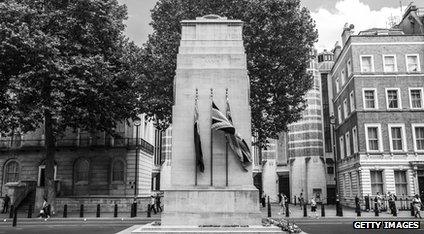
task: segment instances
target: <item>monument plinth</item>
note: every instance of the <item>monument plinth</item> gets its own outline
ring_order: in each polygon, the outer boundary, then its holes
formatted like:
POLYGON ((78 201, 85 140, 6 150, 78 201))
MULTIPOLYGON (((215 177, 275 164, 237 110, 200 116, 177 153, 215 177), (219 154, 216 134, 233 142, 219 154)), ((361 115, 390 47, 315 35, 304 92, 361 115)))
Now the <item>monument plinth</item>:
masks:
POLYGON ((162 215, 162 225, 260 225, 261 219, 258 190, 253 186, 251 167, 246 172, 231 149, 226 148, 226 139, 224 133, 211 130, 211 103, 212 99, 220 110, 225 114, 227 97, 231 108, 233 125, 250 147, 251 143, 251 113, 249 103, 249 80, 247 72, 246 59, 242 38, 242 21, 229 19, 222 17, 210 15, 192 20, 182 20, 182 34, 177 61, 177 68, 174 83, 175 103, 173 109, 171 182, 169 187, 164 189, 164 211, 162 215), (196 158, 193 131, 195 103, 196 96, 198 101, 198 125, 203 154, 204 172, 197 171, 197 179, 195 163, 196 158), (225 156, 228 155, 228 163, 225 156))

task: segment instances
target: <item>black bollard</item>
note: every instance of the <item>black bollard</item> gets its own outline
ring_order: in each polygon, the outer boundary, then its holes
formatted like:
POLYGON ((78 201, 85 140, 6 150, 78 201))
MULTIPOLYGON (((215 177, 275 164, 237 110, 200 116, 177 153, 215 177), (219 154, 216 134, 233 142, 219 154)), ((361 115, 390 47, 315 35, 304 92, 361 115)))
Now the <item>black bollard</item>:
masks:
POLYGON ((298 205, 297 204, 297 200, 295 195, 294 197, 294 206, 298 205))
POLYGON ((286 212, 285 216, 288 217, 289 217, 289 202, 286 202, 286 212))
POLYGON ((63 218, 67 218, 67 204, 65 204, 63 210, 63 218))
POLYGON ((147 216, 148 218, 151 217, 151 206, 149 203, 147 206, 147 216))
POLYGON ((303 217, 307 217, 307 205, 306 202, 303 206, 303 217))
POLYGON ((32 218, 32 205, 30 204, 28 208, 28 211, 27 218, 32 218))
POLYGON ((343 217, 343 211, 342 204, 339 204, 339 216, 342 217, 343 217))
POLYGON ((114 206, 114 217, 116 218, 118 215, 118 206, 116 203, 114 206))
POLYGON ((14 209, 13 215, 14 213, 13 220, 12 226, 15 227, 17 226, 17 209, 14 209))
POLYGON ((101 217, 100 216, 100 204, 97 204, 96 215, 97 218, 101 217))
POLYGON ((379 212, 377 203, 376 202, 374 208, 375 216, 379 216, 379 212))
POLYGON ((81 204, 80 207, 80 216, 81 218, 84 217, 84 204, 81 204))
POLYGON ((271 217, 271 208, 269 196, 268 197, 267 201, 268 209, 268 217, 271 217))
POLYGON ((368 212, 370 209, 370 199, 369 201, 370 197, 368 196, 366 196, 365 199, 365 210, 368 212))
POLYGON ((132 219, 134 216, 134 203, 131 203, 131 207, 130 216, 132 219))
POLYGON ((393 205, 393 216, 396 217, 397 217, 397 210, 396 205, 393 205))
POLYGON ((9 210, 10 214, 9 212, 9 218, 13 218, 14 212, 14 205, 11 205, 10 208, 10 212, 9 210))
POLYGON ((137 217, 137 203, 133 203, 134 207, 134 217, 137 217))
POLYGON ((411 216, 415 217, 415 215, 413 203, 410 203, 410 208, 411 216))
POLYGON ((324 217, 325 217, 325 206, 323 202, 321 205, 321 216, 324 217))

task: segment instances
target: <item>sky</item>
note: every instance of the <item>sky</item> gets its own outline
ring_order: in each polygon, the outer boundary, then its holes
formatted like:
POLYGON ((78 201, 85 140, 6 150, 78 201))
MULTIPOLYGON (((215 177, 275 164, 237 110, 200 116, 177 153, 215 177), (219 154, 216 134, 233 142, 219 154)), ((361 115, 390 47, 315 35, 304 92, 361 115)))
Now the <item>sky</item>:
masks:
MULTIPOLYGON (((337 41, 341 41, 340 37, 344 23, 354 24, 356 33, 363 30, 376 27, 384 28, 388 27, 388 18, 393 17, 401 18, 401 3, 403 12, 407 5, 414 0, 301 0, 302 5, 310 10, 312 18, 315 20, 319 35, 319 38, 316 47, 319 51, 326 49, 331 50, 337 41)), ((152 29, 149 25, 151 19, 149 10, 153 9, 157 0, 117 0, 122 4, 126 4, 128 9, 128 15, 126 35, 137 44, 141 46, 146 42, 148 34, 152 33, 152 29)), ((418 3, 423 0, 415 0, 418 3)))

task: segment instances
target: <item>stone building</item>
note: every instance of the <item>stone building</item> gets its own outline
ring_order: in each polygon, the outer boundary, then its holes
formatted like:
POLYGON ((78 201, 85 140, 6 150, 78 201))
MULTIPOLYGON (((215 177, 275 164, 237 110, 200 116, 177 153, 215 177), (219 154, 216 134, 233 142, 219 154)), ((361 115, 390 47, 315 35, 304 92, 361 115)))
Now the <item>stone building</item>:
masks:
MULTIPOLYGON (((374 196, 378 192, 382 194, 389 192, 394 193, 399 196, 412 196, 416 194, 424 195, 424 107, 423 98, 424 76, 423 70, 424 44, 424 35, 420 34, 415 35, 403 30, 408 25, 402 21, 410 19, 405 16, 398 27, 390 29, 372 29, 361 32, 357 35, 353 35, 353 27, 345 27, 342 34, 343 47, 335 49, 335 63, 331 71, 331 78, 333 83, 334 107, 336 119, 337 163, 338 182, 339 192, 344 204, 353 206, 354 196, 363 197, 367 195, 374 196)), ((409 7, 406 14, 412 13, 409 7)))
MULTIPOLYGON (((136 128, 133 124, 119 123, 115 131, 119 137, 113 137, 102 132, 92 133, 76 130, 67 130, 63 137, 56 142, 55 165, 54 174, 57 195, 56 210, 61 211, 64 204, 68 204, 68 211, 78 210, 80 204, 84 204, 87 212, 94 212, 96 204, 101 204, 104 210, 113 211, 113 204, 117 203, 121 210, 129 210, 128 206, 133 200, 134 196, 140 197, 139 202, 144 205, 147 201, 147 197, 151 195, 152 172, 154 164, 154 145, 155 129, 152 123, 148 122, 141 115, 141 123, 139 127, 138 174, 137 191, 135 183, 136 128)), ((30 205, 38 209, 41 205, 44 194, 45 178, 45 158, 43 130, 40 129, 34 132, 23 134, 16 133, 11 137, 0 137, 0 171, 1 179, 0 187, 1 197, 8 193, 12 199, 12 203, 21 210, 25 210, 30 205)))

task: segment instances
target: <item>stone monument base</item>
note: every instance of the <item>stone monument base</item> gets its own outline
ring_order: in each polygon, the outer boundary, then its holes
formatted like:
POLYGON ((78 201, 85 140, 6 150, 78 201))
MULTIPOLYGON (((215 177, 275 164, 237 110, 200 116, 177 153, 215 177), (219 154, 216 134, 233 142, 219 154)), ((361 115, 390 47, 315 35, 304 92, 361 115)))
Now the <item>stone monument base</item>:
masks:
POLYGON ((259 194, 257 189, 252 186, 234 187, 198 187, 187 188, 169 189, 164 190, 164 212, 162 213, 161 222, 163 226, 184 225, 192 225, 196 226, 203 225, 255 225, 261 225, 261 213, 259 207, 259 194))
POLYGON ((267 226, 269 227, 261 226, 256 225, 247 227, 209 227, 187 226, 155 226, 151 224, 147 224, 140 227, 135 228, 130 232, 121 232, 117 234, 133 234, 144 233, 142 234, 149 233, 170 233, 174 234, 179 233, 200 233, 205 234, 234 233, 254 233, 261 234, 259 233, 275 234, 279 234, 286 233, 279 228, 275 226, 267 226))

